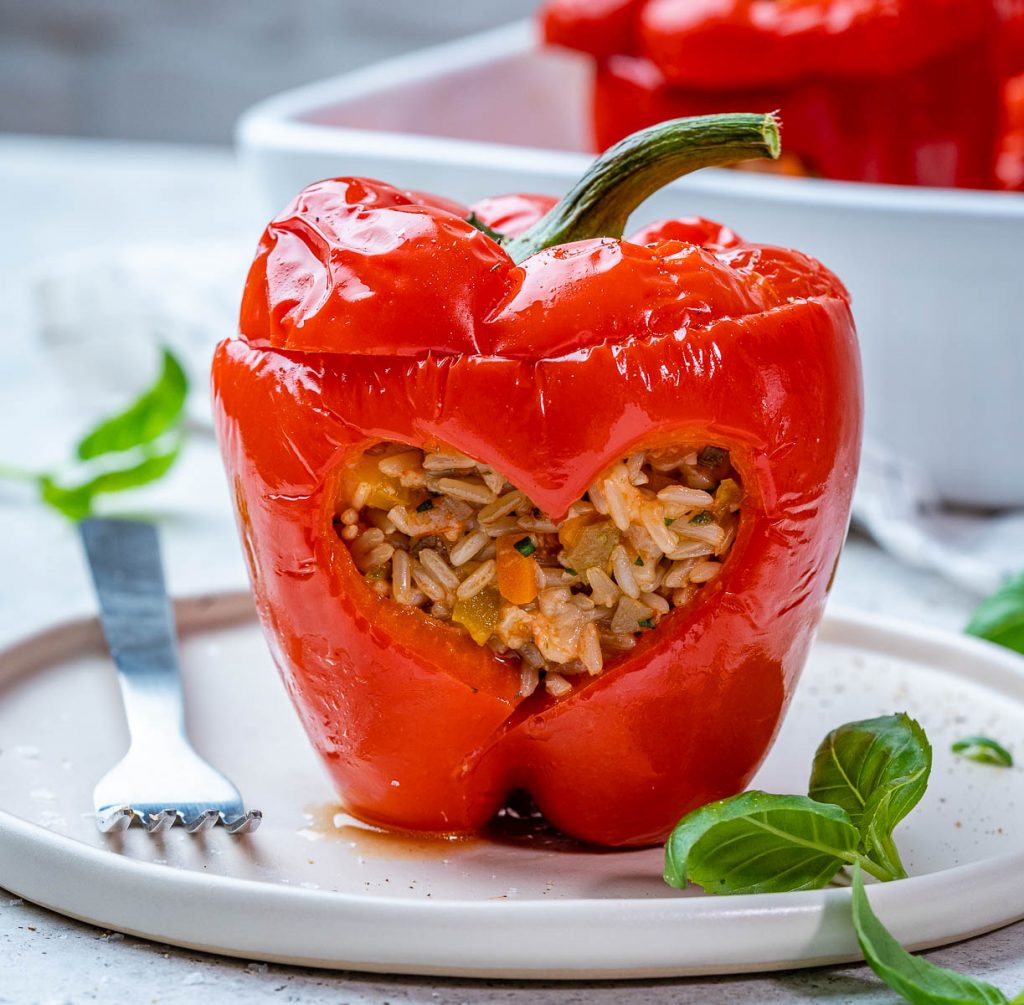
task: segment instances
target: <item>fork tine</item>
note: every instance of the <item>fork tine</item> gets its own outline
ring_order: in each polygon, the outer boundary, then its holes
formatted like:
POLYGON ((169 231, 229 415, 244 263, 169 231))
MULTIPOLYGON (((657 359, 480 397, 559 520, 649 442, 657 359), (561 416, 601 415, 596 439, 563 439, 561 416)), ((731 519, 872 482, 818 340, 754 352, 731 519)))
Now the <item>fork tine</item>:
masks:
POLYGON ((148 832, 153 833, 165 831, 171 828, 178 821, 178 812, 174 809, 165 809, 161 811, 147 814, 142 816, 142 821, 148 832))
POLYGON ((242 815, 231 819, 224 817, 223 822, 226 830, 231 834, 244 834, 254 832, 259 826, 262 820, 262 812, 259 810, 252 810, 242 815))
POLYGON ((134 812, 130 806, 122 805, 107 810, 97 815, 97 824, 101 832, 106 833, 120 832, 126 830, 130 825, 134 817, 134 812))
POLYGON ((219 811, 215 809, 209 809, 193 817, 183 819, 183 823, 187 832, 191 834, 204 832, 212 828, 220 821, 221 815, 219 811))
POLYGON ((151 524, 93 518, 81 522, 80 530, 100 606, 101 623, 117 669, 132 742, 126 754, 97 783, 93 796, 99 826, 103 831, 125 829, 136 816, 149 833, 165 832, 180 822, 189 833, 200 833, 222 822, 229 834, 244 834, 256 829, 262 816, 257 810, 247 814, 237 788, 193 749, 184 730, 183 703, 173 611, 165 587, 156 528, 151 524))

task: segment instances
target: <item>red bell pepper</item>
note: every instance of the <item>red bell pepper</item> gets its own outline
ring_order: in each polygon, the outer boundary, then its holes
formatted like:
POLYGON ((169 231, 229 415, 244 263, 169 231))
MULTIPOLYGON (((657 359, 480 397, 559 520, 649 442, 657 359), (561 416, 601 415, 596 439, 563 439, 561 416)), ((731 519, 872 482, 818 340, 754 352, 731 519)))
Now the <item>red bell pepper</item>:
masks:
POLYGON ((647 0, 639 14, 644 50, 673 84, 703 88, 778 85, 816 78, 847 78, 859 80, 903 74, 993 31, 995 14, 989 0, 795 0, 647 0))
POLYGON ((999 26, 993 0, 791 0, 648 0, 630 7, 630 30, 618 32, 622 45, 614 52, 606 36, 598 46, 589 42, 600 35, 592 22, 603 8, 552 0, 541 14, 548 41, 592 53, 600 58, 592 106, 599 149, 660 117, 722 111, 735 107, 779 108, 787 127, 786 146, 812 172, 832 179, 978 188, 996 188, 995 161, 1000 124, 999 26))
POLYGON ((620 239, 628 213, 658 186, 695 166, 778 152, 773 119, 750 114, 666 123, 610 151, 561 202, 513 195, 475 205, 479 223, 521 233, 502 245, 435 200, 365 179, 339 178, 311 185, 266 228, 246 284, 238 336, 219 345, 212 369, 217 426, 260 616, 289 693, 348 810, 369 822, 419 831, 468 832, 484 827, 514 790, 528 790, 549 821, 573 837, 613 846, 660 842, 683 812, 741 789, 767 752, 802 667, 845 533, 859 449, 861 400, 858 357, 846 290, 825 267, 798 252, 744 243, 726 229, 699 219, 655 223, 630 241, 620 239), (557 700, 541 688, 523 699, 515 669, 460 628, 375 593, 333 526, 340 483, 369 446, 383 440, 416 445, 448 444, 501 471, 557 522, 607 465, 636 448, 710 442, 727 448, 745 491, 738 533, 720 575, 594 677, 576 677, 570 696, 557 700))
MULTIPOLYGON (((784 109, 785 152, 779 160, 770 162, 751 162, 751 166, 788 174, 824 173, 814 157, 817 144, 816 130, 820 127, 820 109, 810 92, 784 88, 757 88, 720 92, 691 90, 670 86, 658 67, 649 60, 639 56, 615 55, 599 63, 594 76, 592 97, 594 142, 598 149, 606 149, 627 135, 666 119, 721 112, 731 108, 749 108, 766 113, 784 109)), ((841 150, 835 159, 842 165, 841 150)))
POLYGON ((1024 72, 1024 0, 995 0, 997 15, 999 23, 999 52, 1001 72, 1004 77, 1013 77, 1024 72))
POLYGON ((1024 0, 996 0, 1000 23, 1000 61, 1001 73, 1005 78, 1003 88, 1003 117, 997 173, 1001 187, 1014 191, 1024 191, 1024 0))
POLYGON ((540 9, 540 18, 543 35, 549 43, 589 53, 601 58, 633 51, 636 39, 636 15, 642 5, 642 0, 550 0, 540 9))
POLYGON ((1011 191, 1024 191, 1024 72, 1008 79, 1004 86, 1005 104, 1004 129, 1000 145, 1000 153, 997 165, 997 174, 1002 187, 1011 191))

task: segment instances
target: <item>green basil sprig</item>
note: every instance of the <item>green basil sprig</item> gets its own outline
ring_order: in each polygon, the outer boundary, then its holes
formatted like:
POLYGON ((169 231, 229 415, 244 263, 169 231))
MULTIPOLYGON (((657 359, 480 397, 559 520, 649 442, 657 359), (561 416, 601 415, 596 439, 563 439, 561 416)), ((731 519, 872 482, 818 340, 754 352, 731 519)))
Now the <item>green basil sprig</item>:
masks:
POLYGON ((188 382, 181 364, 169 349, 163 348, 161 373, 154 382, 121 412, 98 423, 79 440, 75 448, 76 462, 70 471, 38 473, 5 467, 0 468, 0 476, 35 482, 42 501, 76 521, 89 516, 98 495, 130 489, 154 482, 166 474, 180 454, 184 439, 183 424, 188 382))
POLYGON ((870 906, 859 867, 854 866, 851 896, 853 923, 862 952, 871 969, 891 988, 914 1005, 1019 1005, 1024 1002, 1024 993, 1009 1003, 1005 994, 993 985, 939 966, 906 951, 881 923, 870 906))
POLYGON ((1014 762, 1011 753, 997 741, 989 737, 978 735, 974 735, 958 740, 951 745, 951 751, 969 760, 984 764, 1003 767, 1012 767, 1014 762))
POLYGON ((894 828, 918 802, 926 789, 932 761, 931 747, 921 726, 904 713, 846 724, 828 734, 815 755, 808 796, 748 792, 705 806, 684 817, 666 842, 665 882, 679 889, 691 881, 716 894, 761 893, 816 889, 826 886, 845 865, 858 865, 881 881, 907 876, 891 836, 894 828))
POLYGON ((845 724, 830 732, 819 747, 813 762, 808 795, 819 802, 836 804, 845 810, 862 837, 860 848, 870 859, 880 864, 895 878, 906 878, 906 873, 892 839, 893 829, 921 799, 926 788, 932 764, 931 746, 921 726, 903 713, 845 724))
POLYGON ((966 633, 985 639, 1020 653, 1024 654, 1024 571, 1003 586, 979 605, 965 629, 966 633))
MULTIPOLYGON (((844 866, 853 866, 851 901, 853 925, 866 962, 889 987, 914 1005, 1024 1005, 1024 993, 1010 1001, 1002 991, 982 981, 937 966, 904 950, 872 911, 863 885, 863 871, 885 881, 907 876, 892 839, 893 828, 917 804, 925 791, 932 764, 932 748, 921 726, 904 713, 844 724, 827 735, 815 754, 807 796, 747 792, 700 808, 681 820, 667 842, 665 880, 678 888, 691 881, 713 894, 765 893, 817 889, 826 886, 844 866)), ((993 748, 1007 752, 986 737, 970 737, 958 743, 994 756, 993 748)))

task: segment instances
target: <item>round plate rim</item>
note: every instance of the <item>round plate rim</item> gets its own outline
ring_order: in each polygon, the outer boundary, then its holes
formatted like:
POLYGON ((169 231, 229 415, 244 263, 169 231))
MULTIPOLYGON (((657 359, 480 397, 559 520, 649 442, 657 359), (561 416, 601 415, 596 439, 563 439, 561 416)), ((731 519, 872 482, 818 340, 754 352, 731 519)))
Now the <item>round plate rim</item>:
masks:
MULTIPOLYGON (((822 921, 830 914, 848 911, 849 890, 838 888, 794 893, 692 898, 470 902, 441 898, 421 901, 318 890, 186 871, 123 857, 53 832, 0 809, 0 884, 20 897, 79 920, 162 942, 229 955, 314 966, 429 975, 555 979, 646 977, 764 971, 860 959, 853 932, 824 938, 822 921), (724 925, 763 930, 756 949, 701 963, 671 959, 664 946, 649 946, 641 961, 607 959, 602 967, 572 963, 563 948, 546 959, 538 940, 576 920, 591 928, 643 924, 651 931, 669 928, 673 945, 683 944, 688 930, 720 933, 724 925), (404 950, 372 953, 356 939, 355 953, 273 945, 258 931, 216 938, 224 918, 274 915, 276 933, 288 928, 281 913, 328 922, 359 917, 359 922, 340 926, 352 937, 355 927, 402 926, 415 944, 393 938, 404 950), (448 952, 430 933, 455 931, 461 922, 467 933, 483 928, 506 929, 533 936, 504 954, 448 952), (160 923, 167 910, 147 914, 128 893, 141 885, 164 910, 171 903, 189 904, 193 924, 197 897, 220 905, 198 923, 197 940, 160 923), (784 916, 799 927, 806 942, 795 955, 791 939, 773 937, 764 914, 784 916), (104 883, 91 906, 70 876, 104 883)), ((915 949, 945 944, 1024 919, 1024 881, 1012 882, 1010 876, 1024 877, 1024 849, 870 889, 872 904, 897 937, 915 949), (943 905, 978 899, 979 887, 991 887, 992 910, 973 924, 942 925, 943 905)), ((970 679, 1007 691, 1018 690, 1017 700, 1024 704, 1024 659, 991 643, 881 616, 846 610, 829 610, 819 630, 820 640, 890 654, 939 659, 938 671, 966 677, 950 660, 951 653, 967 657, 973 665, 970 679)), ((34 671, 101 637, 96 617, 80 617, 52 625, 0 649, 0 685, 34 671)), ((246 590, 183 597, 174 603, 180 631, 187 632, 256 619, 252 599, 246 590)))

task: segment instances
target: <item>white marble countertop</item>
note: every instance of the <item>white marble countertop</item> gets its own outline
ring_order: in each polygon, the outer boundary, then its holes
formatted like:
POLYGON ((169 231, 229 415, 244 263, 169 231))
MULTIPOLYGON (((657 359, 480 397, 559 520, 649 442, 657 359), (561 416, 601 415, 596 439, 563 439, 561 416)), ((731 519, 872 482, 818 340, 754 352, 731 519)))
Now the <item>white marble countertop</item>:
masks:
MULTIPOLYGON (((232 239, 255 242, 263 222, 255 199, 229 153, 196 148, 0 136, 0 213, 6 238, 0 243, 0 287, 6 318, 4 363, 0 369, 0 462, 40 467, 59 458, 82 419, 67 401, 34 340, 25 289, 26 270, 63 252, 92 249, 98 255, 129 242, 232 239)), ((809 998, 832 1002, 888 1002, 895 998, 864 965, 741 978, 554 984, 386 977, 318 971, 221 959, 101 931, 26 904, 0 890, 0 1003, 109 1001, 145 990, 145 999, 167 1003, 243 996, 246 1001, 442 1003, 617 1002, 627 998, 650 1002, 797 1002, 809 998)), ((72 526, 35 503, 22 487, 0 482, 0 511, 5 528, 0 549, 0 645, 48 624, 93 611, 93 601, 72 526)), ((212 435, 194 435, 182 462, 165 483, 117 503, 160 520, 171 587, 177 593, 242 586, 245 578, 212 435)), ((977 599, 931 575, 901 568, 867 541, 853 537, 847 547, 833 592, 833 603, 959 631, 977 599)), ((1015 994, 1024 987, 1024 923, 928 954, 937 963, 971 972, 1015 994)))

